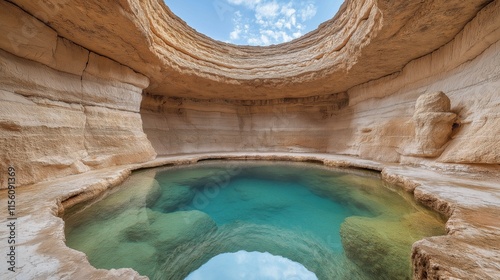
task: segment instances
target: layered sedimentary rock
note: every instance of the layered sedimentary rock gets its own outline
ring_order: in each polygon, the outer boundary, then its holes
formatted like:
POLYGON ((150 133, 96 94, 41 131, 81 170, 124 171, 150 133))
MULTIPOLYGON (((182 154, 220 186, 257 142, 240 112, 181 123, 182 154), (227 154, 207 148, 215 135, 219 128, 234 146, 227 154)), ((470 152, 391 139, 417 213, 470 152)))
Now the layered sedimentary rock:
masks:
POLYGON ((11 164, 19 170, 17 184, 27 184, 50 178, 88 171, 94 168, 101 168, 114 165, 145 161, 154 158, 155 153, 142 130, 142 121, 139 112, 142 89, 148 87, 149 79, 129 68, 77 45, 70 41, 61 37, 52 29, 14 5, 4 1, 0 3, 1 32, 6 38, 2 39, 0 54, 0 155, 0 167, 4 170, 11 164))
POLYGON ((483 163, 495 165, 499 163, 499 146, 498 115, 500 100, 498 93, 499 77, 499 42, 487 46, 484 50, 471 52, 467 47, 480 45, 494 34, 498 37, 498 28, 496 13, 500 11, 496 2, 489 6, 467 26, 466 30, 481 22, 489 21, 497 27, 492 27, 489 36, 478 37, 475 31, 462 31, 455 39, 440 49, 409 64, 400 72, 353 88, 326 101, 311 99, 285 99, 239 104, 215 100, 208 101, 185 99, 164 99, 146 95, 143 101, 142 112, 144 127, 158 154, 171 154, 198 151, 315 151, 346 154, 390 162, 408 162, 429 163, 417 154, 413 155, 405 151, 423 139, 416 139, 414 117, 417 98, 423 94, 443 91, 450 98, 451 110, 458 117, 447 126, 452 132, 451 136, 442 147, 442 154, 430 158, 431 162, 458 163, 483 163))
POLYGON ((261 47, 234 46, 214 41, 194 31, 176 17, 159 1, 127 1, 102 3, 85 1, 2 1, 2 67, 2 105, 10 108, 2 111, 2 120, 5 164, 15 163, 26 167, 24 183, 116 164, 147 160, 158 154, 222 151, 303 151, 339 153, 392 162, 426 163, 431 162, 498 164, 498 75, 499 1, 431 1, 423 3, 400 1, 347 1, 335 17, 304 37, 279 46, 261 47), (420 153, 409 150, 420 145, 413 120, 415 102, 421 94, 442 91, 451 99, 451 111, 458 116, 452 124, 451 140, 439 144, 439 152, 420 153), (59 118, 49 125, 50 117, 37 119, 37 124, 21 124, 21 120, 30 118, 28 113, 13 114, 14 106, 23 106, 25 112, 34 112, 27 102, 48 114, 58 112, 59 118), (38 127, 36 132, 16 131, 23 127, 38 127), (36 141, 27 135, 42 135, 36 141), (65 133, 58 130, 57 125, 65 126, 65 133), (142 133, 141 120, 148 138, 142 133), (16 136, 24 139, 13 144, 16 136), (57 124, 66 118, 69 124, 57 124))
POLYGON ((406 147, 406 151, 405 155, 420 157, 436 157, 441 154, 445 144, 450 140, 450 136, 454 127, 457 128, 459 124, 454 122, 458 116, 454 113, 450 112, 451 108, 450 99, 442 92, 422 94, 416 101, 415 110, 412 120, 415 127, 415 134, 412 143, 406 147))
MULTIPOLYGON (((0 170, 14 164, 17 171, 17 183, 22 185, 121 164, 145 162, 159 155, 212 152, 316 152, 347 155, 392 163, 417 164, 453 170, 465 170, 480 167, 491 172, 499 169, 500 160, 500 0, 441 0, 415 1, 347 0, 333 19, 301 38, 278 46, 260 47, 235 46, 216 41, 197 33, 169 11, 161 0, 135 0, 103 1, 91 0, 59 1, 1 0, 0 6, 0 170), (441 91, 449 98, 449 104, 437 110, 421 109, 419 98, 441 91)), ((415 276, 433 275, 440 278, 441 272, 431 270, 437 254, 432 248, 444 243, 439 240, 431 245, 421 244, 414 251, 414 264, 421 264, 415 276)), ((451 269, 446 276, 471 274, 451 269)), ((2 175, 0 189, 7 186, 2 175)))
MULTIPOLYGON (((217 96, 210 99, 180 98, 167 98, 151 93, 144 97, 142 109, 145 130, 159 154, 171 154, 198 151, 313 151, 339 153, 392 162, 404 162, 430 164, 434 162, 457 163, 485 163, 494 165, 499 163, 498 115, 499 51, 499 3, 495 1, 486 6, 459 32, 441 47, 404 65, 400 70, 387 76, 354 86, 342 93, 323 95, 319 98, 277 98, 264 101, 251 100, 243 102, 222 100, 217 96), (456 119, 448 120, 446 131, 451 130, 451 137, 444 137, 443 143, 439 143, 439 151, 421 153, 409 151, 428 141, 416 135, 415 104, 420 95, 442 91, 450 98, 450 112, 457 115, 456 119), (328 96, 329 100, 320 99, 328 96)), ((388 52, 383 52, 386 60, 392 59, 388 52)), ((318 85, 326 85, 318 81, 318 85)))
POLYGON ((257 100, 284 97, 302 97, 329 94, 344 91, 355 85, 399 71, 409 61, 427 54, 447 43, 491 0, 449 1, 435 0, 423 2, 413 1, 382 1, 366 0, 346 1, 336 17, 322 25, 318 30, 287 44, 262 48, 234 46, 215 41, 195 32, 168 10, 161 0, 139 1, 130 0, 101 2, 97 1, 64 1, 52 0, 41 2, 22 0, 11 0, 17 5, 44 22, 65 38, 69 38, 76 43, 122 63, 149 77, 151 81, 148 91, 156 94, 180 97, 257 100))

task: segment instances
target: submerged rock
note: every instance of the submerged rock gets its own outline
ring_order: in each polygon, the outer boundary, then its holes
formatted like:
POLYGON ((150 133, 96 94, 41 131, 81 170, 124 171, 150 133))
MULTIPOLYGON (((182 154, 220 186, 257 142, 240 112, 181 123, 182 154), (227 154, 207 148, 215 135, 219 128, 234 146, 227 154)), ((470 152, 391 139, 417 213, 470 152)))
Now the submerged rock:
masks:
POLYGON ((132 267, 138 272, 142 275, 146 275, 155 268, 156 264, 157 255, 156 248, 149 244, 145 242, 129 242, 116 247, 110 249, 115 252, 116 260, 114 264, 111 268, 125 268, 132 267))
POLYGON ((422 212, 418 212, 401 217, 402 221, 387 219, 382 217, 372 218, 354 216, 347 218, 341 226, 340 233, 346 256, 368 273, 374 275, 375 279, 387 279, 388 275, 393 279, 410 279, 411 271, 410 253, 412 244, 423 237, 444 234, 444 230, 442 224, 439 220, 432 216, 422 212))
POLYGON ((182 211, 170 213, 164 213, 148 210, 148 216, 149 220, 135 224, 123 230, 122 238, 129 242, 146 242, 157 249, 159 253, 171 250, 186 242, 195 240, 217 228, 216 223, 206 214, 197 210, 189 211, 182 211))
POLYGON ((162 280, 167 279, 184 279, 193 271, 197 269, 212 258, 222 253, 235 252, 242 250, 250 252, 267 252, 276 256, 280 256, 301 264, 310 271, 316 274, 319 279, 371 279, 366 275, 342 254, 331 251, 326 243, 313 235, 285 229, 269 225, 265 225, 237 222, 222 226, 199 239, 183 244, 167 255, 162 265, 158 267, 152 279, 162 280))
POLYGON ((189 203, 194 197, 195 193, 190 187, 181 185, 175 185, 173 186, 162 187, 162 190, 154 204, 151 205, 151 208, 158 209, 162 212, 170 212, 175 210, 189 203))

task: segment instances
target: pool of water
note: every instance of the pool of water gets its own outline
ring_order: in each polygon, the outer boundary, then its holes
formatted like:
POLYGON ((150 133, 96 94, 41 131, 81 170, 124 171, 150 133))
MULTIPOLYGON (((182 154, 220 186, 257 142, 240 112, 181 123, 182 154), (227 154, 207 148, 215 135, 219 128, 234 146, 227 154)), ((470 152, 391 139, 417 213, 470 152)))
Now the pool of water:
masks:
POLYGON ((278 279, 289 280, 318 280, 317 276, 313 273, 305 268, 302 264, 297 263, 280 256, 274 256, 269 253, 239 251, 234 253, 225 253, 215 256, 187 277, 186 280, 210 280, 233 279, 262 280, 274 280, 278 279))
POLYGON ((216 279, 215 275, 241 275, 232 279, 302 279, 300 269, 290 264, 295 262, 319 279, 410 279, 410 256, 412 243, 425 237, 444 234, 444 221, 438 216, 415 203, 411 196, 382 181, 377 173, 367 171, 329 168, 320 165, 303 163, 210 161, 190 166, 165 167, 134 172, 126 182, 93 201, 67 209, 65 216, 67 245, 87 254, 91 264, 99 268, 115 268, 130 267, 153 279, 195 279, 203 274, 206 279, 216 279), (248 256, 264 260, 268 255, 279 262, 262 271, 272 272, 269 277, 255 278, 234 264, 239 263, 247 267, 265 267, 257 261, 250 262, 248 256), (282 260, 290 260, 289 268, 283 270, 286 264, 282 260), (217 259, 219 265, 209 265, 217 259))

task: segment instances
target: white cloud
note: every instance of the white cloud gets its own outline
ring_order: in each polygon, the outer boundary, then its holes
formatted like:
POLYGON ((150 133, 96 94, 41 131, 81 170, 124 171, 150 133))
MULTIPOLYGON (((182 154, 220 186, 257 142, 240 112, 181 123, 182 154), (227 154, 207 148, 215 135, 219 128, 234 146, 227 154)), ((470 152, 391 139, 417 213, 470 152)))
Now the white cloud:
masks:
POLYGON ((313 5, 315 4, 310 3, 306 5, 306 7, 301 10, 301 18, 303 22, 312 18, 316 15, 317 11, 316 6, 313 5))
POLYGON ((241 22, 242 16, 240 11, 238 11, 234 13, 233 21, 234 25, 233 31, 230 32, 230 40, 236 40, 240 39, 240 35, 242 31, 241 24, 241 22))
POLYGON ((261 34, 260 39, 261 44, 264 45, 269 45, 271 41, 270 40, 268 36, 264 34, 261 34))
POLYGON ((240 29, 236 27, 231 33, 230 31, 230 39, 232 40, 236 40, 240 39, 240 37, 241 29, 240 29))
POLYGON ((289 2, 277 0, 227 0, 228 3, 233 5, 242 6, 241 9, 246 9, 244 13, 237 11, 233 13, 233 30, 229 33, 230 42, 245 42, 251 45, 264 45, 277 44, 290 41, 301 36, 305 28, 306 22, 316 15, 317 9, 312 1, 302 1, 286 0, 289 2), (253 18, 243 17, 242 14, 253 14, 253 18))
POLYGON ((288 2, 290 3, 283 4, 281 7, 281 14, 285 15, 285 16, 289 17, 296 13, 296 9, 294 8, 293 7, 293 2, 288 2))
POLYGON ((257 5, 257 6, 255 10, 255 15, 257 19, 262 18, 272 19, 272 18, 276 17, 279 13, 280 7, 278 3, 276 2, 269 2, 271 3, 266 3, 261 5, 257 5))
POLYGON ((247 43, 250 45, 262 45, 260 39, 258 38, 251 37, 247 39, 247 43))
POLYGON ((244 6, 252 8, 256 6, 255 5, 261 2, 261 0, 228 0, 226 1, 230 4, 237 5, 244 5, 244 6))

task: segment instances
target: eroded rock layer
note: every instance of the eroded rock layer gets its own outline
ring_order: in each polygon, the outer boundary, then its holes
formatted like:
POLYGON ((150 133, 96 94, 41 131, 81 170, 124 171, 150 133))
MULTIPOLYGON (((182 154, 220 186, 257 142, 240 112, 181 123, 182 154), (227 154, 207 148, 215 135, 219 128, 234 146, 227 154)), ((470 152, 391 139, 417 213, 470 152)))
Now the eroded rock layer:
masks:
POLYGON ((17 1, 1 1, 2 24, 1 57, 2 123, 3 165, 14 163, 27 169, 20 183, 29 183, 53 176, 61 176, 116 164, 147 160, 158 154, 224 151, 298 151, 339 153, 392 162, 431 162, 496 164, 500 162, 498 132, 499 34, 498 1, 430 1, 426 2, 390 1, 347 1, 335 18, 300 39, 282 45, 259 48, 234 46, 214 41, 190 29, 157 0, 108 2, 76 1, 17 1), (452 127, 452 134, 435 140, 440 148, 432 151, 415 151, 424 141, 415 127, 414 106, 420 94, 443 91, 451 99, 451 113, 458 115, 443 125, 452 127), (151 147, 140 126, 141 121, 155 151, 151 147))
MULTIPOLYGON (((18 186, 116 165, 146 162, 158 155, 212 152, 308 152, 349 155, 383 162, 430 166, 450 171, 477 170, 498 173, 500 157, 500 0, 439 0, 419 1, 347 0, 334 18, 303 37, 283 45, 264 47, 235 46, 215 41, 194 31, 168 10, 161 0, 131 0, 109 1, 86 0, 62 1, 0 0, 0 169, 5 171, 10 164, 16 166, 18 186), (447 105, 439 108, 420 106, 435 95, 447 105)), ((479 269, 462 269, 472 260, 464 259, 460 268, 441 256, 436 248, 458 249, 438 238, 417 244, 414 251, 415 278, 461 277, 479 269)), ((484 211, 498 212, 498 202, 484 211)), ((5 176, 1 176, 0 188, 7 188, 5 176)), ((495 274, 494 268, 488 267, 483 275, 495 274)), ((493 236, 498 233, 498 225, 492 225, 493 236)))
MULTIPOLYGON (((142 121, 139 113, 142 90, 148 86, 149 79, 127 67, 75 44, 61 37, 52 29, 11 3, 0 1, 1 34, 6 37, 1 40, 0 63, 0 168, 5 171, 10 164, 20 171, 17 180, 17 184, 28 184, 43 180, 115 165, 147 161, 155 157, 155 152, 142 129, 142 121)), ((2 175, 2 188, 6 187, 5 179, 2 175)))
MULTIPOLYGON (((500 160, 499 116, 500 58, 499 3, 495 2, 486 7, 451 41, 439 49, 408 64, 400 71, 391 75, 353 87, 346 92, 317 98, 277 99, 262 101, 233 102, 221 100, 168 99, 148 94, 143 97, 141 113, 144 121, 144 129, 158 154, 188 153, 193 150, 206 152, 223 151, 283 151, 324 152, 346 154, 384 161, 427 164, 444 163, 499 164, 500 160), (431 134, 424 137, 416 131, 415 110, 417 99, 424 94, 431 94, 441 91, 450 99, 450 113, 442 115, 447 119, 444 127, 436 126, 431 134), (436 141, 439 148, 432 152, 412 151, 416 147, 424 145, 426 141, 436 141), (449 131, 440 136, 442 130, 449 131)), ((419 115, 423 122, 431 118, 429 113, 419 115)))
POLYGON ((447 43, 491 0, 457 0, 405 1, 348 0, 334 19, 325 23, 317 30, 292 42, 277 46, 263 47, 244 47, 234 46, 215 41, 195 32, 168 10, 161 0, 138 1, 134 0, 110 1, 67 1, 51 0, 45 1, 11 0, 11 1, 55 30, 60 36, 71 40, 79 45, 124 64, 150 78, 152 82, 147 91, 160 95, 197 98, 214 98, 255 100, 291 97, 304 97, 342 92, 353 86, 399 71, 409 61, 427 54, 447 43))

